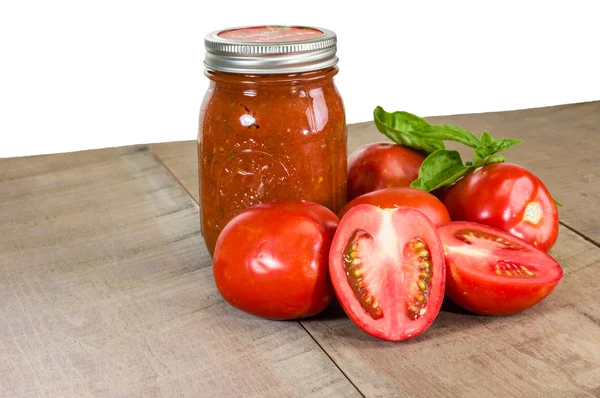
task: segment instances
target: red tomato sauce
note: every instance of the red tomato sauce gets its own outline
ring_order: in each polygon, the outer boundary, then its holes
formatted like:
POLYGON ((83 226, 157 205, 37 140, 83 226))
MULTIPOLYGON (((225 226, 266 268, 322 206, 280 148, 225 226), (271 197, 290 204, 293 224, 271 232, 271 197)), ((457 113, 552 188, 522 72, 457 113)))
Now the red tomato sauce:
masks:
POLYGON ((200 112, 200 129, 198 139, 198 156, 200 191, 201 229, 211 256, 220 232, 233 217, 254 204, 282 199, 302 199, 319 203, 337 213, 346 202, 346 178, 347 174, 345 113, 342 101, 333 81, 337 66, 322 70, 303 73, 276 75, 248 75, 209 71, 205 72, 211 81, 200 112))

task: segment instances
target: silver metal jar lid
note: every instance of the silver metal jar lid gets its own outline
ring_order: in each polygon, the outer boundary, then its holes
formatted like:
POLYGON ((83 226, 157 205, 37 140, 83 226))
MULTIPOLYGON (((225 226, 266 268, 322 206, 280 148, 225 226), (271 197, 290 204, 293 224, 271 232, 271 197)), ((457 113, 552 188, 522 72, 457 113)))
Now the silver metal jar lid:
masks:
POLYGON ((301 26, 249 26, 216 31, 208 34, 205 39, 206 54, 204 64, 208 70, 234 73, 253 74, 269 74, 298 73, 323 69, 336 65, 338 61, 336 54, 336 36, 334 32, 326 29, 301 26))

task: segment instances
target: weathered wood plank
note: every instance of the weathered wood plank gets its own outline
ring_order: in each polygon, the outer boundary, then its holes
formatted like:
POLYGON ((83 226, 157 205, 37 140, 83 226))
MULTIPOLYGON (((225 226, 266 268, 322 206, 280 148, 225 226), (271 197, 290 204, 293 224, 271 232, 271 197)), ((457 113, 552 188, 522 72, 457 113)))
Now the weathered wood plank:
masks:
POLYGON ((600 296, 597 292, 600 281, 600 250, 568 229, 562 227, 558 242, 552 253, 565 269, 565 276, 551 295, 535 307, 517 315, 505 317, 487 317, 468 314, 447 303, 434 323, 424 334, 403 343, 391 343, 379 341, 363 333, 335 306, 317 318, 303 321, 305 327, 365 396, 440 396, 485 397, 518 396, 537 397, 600 396, 600 296))
MULTIPOLYGON (((431 117, 426 119, 434 123, 443 123, 459 125, 479 135, 483 131, 489 131, 497 138, 520 138, 526 141, 506 151, 508 161, 523 165, 543 180, 551 192, 566 207, 559 210, 562 223, 579 232, 600 245, 600 213, 597 209, 600 202, 600 152, 596 143, 600 141, 600 101, 505 112, 431 117)), ((152 145, 151 149, 185 187, 194 198, 198 201, 198 187, 195 140, 152 145)), ((350 152, 367 143, 390 140, 379 133, 372 122, 349 125, 348 147, 350 152)), ((473 154, 462 147, 460 152, 466 160, 473 154)))
POLYGON ((271 322, 246 315, 224 303, 214 286, 210 259, 199 235, 198 206, 168 174, 145 146, 26 158, 0 159, 0 396, 207 396, 361 396, 298 322, 271 322))
MULTIPOLYGON (((562 226, 559 239, 552 253, 565 268, 565 277, 550 297, 532 309, 514 316, 497 318, 469 315, 447 304, 434 324, 425 334, 407 342, 397 344, 378 341, 363 333, 354 326, 337 306, 333 306, 325 314, 302 323, 361 391, 368 396, 526 396, 600 396, 600 296, 596 294, 599 285, 600 249, 562 226)), ((518 111, 430 118, 432 122, 456 124, 478 133, 485 129, 500 137, 524 138, 526 142, 506 152, 510 161, 524 165, 544 180, 553 194, 567 206, 561 210, 561 221, 596 242, 600 241, 600 213, 592 211, 600 204, 600 184, 593 184, 600 177, 598 145, 590 144, 600 138, 600 102, 518 111)), ((196 199, 198 186, 195 162, 195 141, 152 146, 154 152, 196 199), (185 160, 186 152, 194 155, 185 160)), ((349 126, 349 151, 369 142, 385 140, 371 122, 349 126)))

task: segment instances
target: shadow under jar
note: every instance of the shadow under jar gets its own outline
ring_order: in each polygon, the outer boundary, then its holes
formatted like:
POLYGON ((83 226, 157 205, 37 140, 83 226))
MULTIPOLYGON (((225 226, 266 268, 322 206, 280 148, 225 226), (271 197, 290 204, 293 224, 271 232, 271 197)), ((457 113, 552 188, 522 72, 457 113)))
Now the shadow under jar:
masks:
POLYGON ((336 37, 334 33, 325 29, 304 27, 259 26, 213 32, 206 37, 206 74, 211 81, 201 108, 198 141, 198 152, 201 230, 209 252, 213 254, 218 236, 227 223, 243 210, 255 204, 285 199, 301 199, 319 203, 336 212, 346 203, 347 145, 345 114, 342 100, 334 84, 333 77, 337 74, 336 37))

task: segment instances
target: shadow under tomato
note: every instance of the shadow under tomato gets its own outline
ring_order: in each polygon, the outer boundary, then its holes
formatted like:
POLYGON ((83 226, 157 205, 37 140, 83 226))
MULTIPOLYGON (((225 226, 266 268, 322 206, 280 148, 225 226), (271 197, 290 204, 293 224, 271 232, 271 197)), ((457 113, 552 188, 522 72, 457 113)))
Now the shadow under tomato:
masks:
POLYGON ((445 297, 442 304, 440 311, 448 312, 456 314, 471 316, 478 317, 482 317, 483 315, 476 314, 465 309, 461 307, 454 302, 450 299, 446 297, 445 297))

